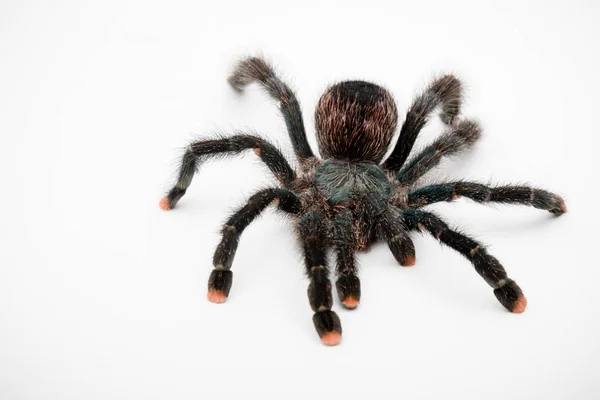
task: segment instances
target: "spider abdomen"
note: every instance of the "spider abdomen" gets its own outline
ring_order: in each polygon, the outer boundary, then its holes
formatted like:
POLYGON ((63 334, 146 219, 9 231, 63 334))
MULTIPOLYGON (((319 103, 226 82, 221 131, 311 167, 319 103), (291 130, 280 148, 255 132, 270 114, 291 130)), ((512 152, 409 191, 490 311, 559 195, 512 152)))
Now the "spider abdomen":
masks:
POLYGON ((385 89, 375 84, 363 81, 344 81, 329 87, 319 100, 315 113, 315 126, 320 150, 324 158, 342 160, 353 162, 370 162, 379 163, 386 152, 394 134, 397 122, 397 109, 392 95, 385 89))
POLYGON ((391 186, 385 173, 377 166, 372 164, 358 163, 352 163, 335 160, 328 160, 317 167, 314 177, 316 185, 327 200, 332 205, 342 202, 355 201, 364 201, 368 198, 372 199, 378 204, 382 206, 385 200, 389 198, 391 191, 391 186))

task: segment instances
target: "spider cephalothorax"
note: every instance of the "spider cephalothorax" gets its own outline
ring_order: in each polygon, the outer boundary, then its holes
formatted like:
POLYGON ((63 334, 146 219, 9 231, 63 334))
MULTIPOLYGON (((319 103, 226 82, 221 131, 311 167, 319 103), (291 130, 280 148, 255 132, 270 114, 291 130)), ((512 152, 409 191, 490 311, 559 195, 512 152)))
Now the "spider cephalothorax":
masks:
POLYGON ((459 181, 419 186, 419 179, 443 158, 467 149, 480 138, 479 124, 460 117, 462 90, 460 81, 450 74, 434 80, 409 108, 392 152, 385 162, 381 162, 389 147, 397 125, 397 110, 392 95, 382 87, 364 81, 345 81, 329 87, 319 101, 315 113, 316 132, 322 159, 315 156, 307 142, 300 106, 293 92, 274 72, 270 65, 260 58, 249 58, 240 62, 230 78, 231 85, 239 91, 252 82, 257 82, 279 103, 295 153, 300 164, 298 173, 293 169, 282 154, 273 145, 256 135, 240 134, 225 138, 203 140, 192 143, 183 156, 176 184, 159 203, 163 210, 172 209, 186 192, 200 163, 211 156, 233 154, 252 149, 273 173, 280 185, 256 192, 222 227, 222 239, 213 256, 214 269, 208 281, 208 299, 215 303, 223 303, 229 294, 232 282, 231 267, 242 231, 268 206, 272 205, 293 217, 309 280, 308 295, 317 332, 324 344, 335 345, 341 341, 342 328, 337 314, 331 310, 333 301, 327 250, 332 249, 335 255, 336 289, 343 306, 350 309, 357 308, 361 295, 355 256, 356 251, 365 250, 373 241, 384 240, 400 265, 407 266, 415 265, 415 248, 409 235, 410 231, 426 231, 467 258, 474 268, 491 287, 500 303, 514 313, 524 312, 527 302, 519 286, 509 278, 500 262, 488 253, 482 244, 451 228, 437 216, 420 208, 441 201, 452 201, 462 196, 480 203, 492 202, 529 205, 561 216, 567 210, 561 197, 547 191, 527 186, 489 186, 478 183, 459 181), (436 109, 447 130, 436 140, 407 161, 418 134, 436 109))

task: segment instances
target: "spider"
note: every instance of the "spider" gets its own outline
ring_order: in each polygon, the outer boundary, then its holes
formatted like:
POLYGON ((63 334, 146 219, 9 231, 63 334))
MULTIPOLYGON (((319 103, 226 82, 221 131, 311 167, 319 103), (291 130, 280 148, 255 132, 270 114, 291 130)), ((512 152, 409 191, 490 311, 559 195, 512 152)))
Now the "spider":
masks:
POLYGON ((361 298, 360 282, 357 274, 356 251, 366 251, 375 241, 385 241, 398 263, 407 267, 415 264, 415 248, 410 236, 411 231, 427 232, 439 241, 457 251, 471 262, 476 272, 491 286, 498 301, 512 313, 522 313, 528 304, 519 286, 509 277, 501 264, 481 243, 450 227, 440 217, 422 208, 437 202, 455 200, 462 196, 480 203, 503 203, 528 205, 560 216, 568 210, 561 196, 537 188, 511 185, 491 186, 462 180, 419 186, 419 179, 443 159, 471 147, 480 137, 481 129, 477 123, 461 117, 462 84, 454 75, 445 75, 433 80, 425 90, 413 100, 401 127, 398 140, 389 157, 383 161, 397 127, 397 108, 392 95, 383 87, 364 81, 344 81, 330 85, 318 102, 315 113, 316 134, 321 158, 315 156, 307 141, 300 105, 294 93, 274 71, 271 65, 261 58, 253 57, 240 60, 229 79, 231 86, 240 93, 251 83, 256 82, 279 104, 299 166, 295 171, 275 146, 256 135, 242 133, 229 137, 195 141, 188 146, 182 158, 176 183, 159 204, 163 210, 172 210, 186 192, 200 164, 211 157, 236 154, 251 148, 277 179, 279 185, 258 191, 228 219, 222 228, 222 239, 214 254, 212 271, 208 283, 208 300, 214 303, 226 302, 232 283, 232 264, 242 231, 269 205, 292 217, 303 256, 307 276, 310 281, 307 292, 310 306, 314 312, 313 322, 322 343, 335 346, 341 342, 342 328, 338 315, 332 309, 333 298, 327 254, 330 249, 335 257, 336 289, 342 305, 348 309, 356 309, 361 298), (437 109, 446 131, 436 140, 408 159, 417 136, 437 109))

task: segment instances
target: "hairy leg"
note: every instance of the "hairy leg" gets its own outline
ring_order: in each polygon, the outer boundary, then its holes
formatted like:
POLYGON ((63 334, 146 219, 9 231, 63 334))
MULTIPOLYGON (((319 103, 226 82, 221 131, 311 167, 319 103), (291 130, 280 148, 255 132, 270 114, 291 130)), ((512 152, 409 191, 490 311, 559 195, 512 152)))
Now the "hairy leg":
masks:
POLYGON ((336 287, 339 298, 344 308, 353 309, 357 307, 360 301, 361 293, 360 282, 357 272, 357 265, 355 253, 354 236, 352 228, 352 216, 350 211, 338 214, 333 221, 329 221, 327 225, 327 235, 328 243, 335 248, 336 264, 336 273, 338 277, 336 283, 336 287))
POLYGON ((408 194, 408 205, 412 208, 419 208, 436 202, 445 201, 451 201, 463 196, 480 203, 497 203, 527 205, 543 210, 548 211, 558 216, 567 212, 567 207, 562 197, 547 191, 526 186, 488 186, 478 183, 458 181, 441 184, 430 185, 418 189, 408 194))
POLYGON ((396 176, 401 185, 406 186, 413 184, 427 172, 437 165, 442 158, 454 155, 471 146, 480 138, 481 130, 477 123, 468 120, 464 120, 443 135, 424 149, 404 165, 402 169, 396 176))
POLYGON ((232 273, 230 269, 237 249, 240 237, 244 229, 270 204, 276 205, 281 210, 288 213, 296 214, 300 212, 301 206, 299 198, 288 190, 276 188, 262 190, 251 196, 245 205, 231 216, 222 228, 222 239, 214 253, 213 264, 215 268, 210 275, 208 286, 208 298, 211 302, 220 303, 224 302, 227 298, 231 287, 232 277, 232 273))
POLYGON ((173 209, 186 192, 192 181, 194 175, 202 162, 209 158, 237 154, 251 148, 261 159, 284 187, 288 187, 295 178, 295 173, 285 158, 278 149, 267 141, 259 137, 251 135, 236 135, 232 137, 197 141, 190 144, 183 155, 176 184, 160 202, 160 207, 165 210, 173 209))
POLYGON ((274 71, 271 65, 261 58, 253 57, 242 60, 239 62, 229 79, 229 82, 234 89, 241 92, 245 86, 253 82, 258 82, 267 92, 272 98, 279 102, 280 108, 287 126, 288 131, 294 150, 300 161, 314 156, 306 137, 305 129, 300 105, 294 93, 277 75, 274 71))
POLYGON ((336 282, 336 287, 339 298, 343 306, 348 309, 355 309, 359 304, 361 297, 361 292, 360 281, 358 275, 356 258, 353 247, 347 246, 341 246, 336 248, 336 271, 338 278, 336 282))
POLYGON ((421 130, 427 123, 431 113, 441 105, 440 119, 447 125, 452 125, 455 119, 460 112, 462 100, 462 85, 460 81, 452 75, 446 75, 433 81, 425 91, 414 100, 408 111, 400 132, 399 138, 393 151, 383 165, 385 169, 395 172, 400 169, 408 157, 418 135, 421 130))
POLYGON ((400 212, 392 208, 390 208, 379 217, 378 224, 382 234, 395 258, 401 266, 407 267, 412 266, 416 263, 415 249, 414 244, 409 236, 407 227, 401 218, 400 212))
POLYGON ((508 277, 505 270, 496 258, 488 254, 486 248, 480 243, 454 230, 450 229, 446 223, 433 214, 418 210, 408 210, 403 213, 403 219, 409 229, 426 230, 441 242, 456 250, 473 263, 475 269, 479 274, 494 290, 494 294, 502 305, 513 313, 521 313, 526 309, 527 301, 518 285, 508 277))
POLYGON ((313 323, 323 343, 327 345, 336 345, 340 343, 342 331, 340 320, 336 313, 331 311, 332 303, 332 287, 329 277, 329 271, 326 254, 327 242, 326 233, 322 221, 322 216, 315 212, 309 211, 301 217, 298 223, 298 227, 304 255, 306 272, 310 280, 308 295, 310 305, 314 312, 313 323))

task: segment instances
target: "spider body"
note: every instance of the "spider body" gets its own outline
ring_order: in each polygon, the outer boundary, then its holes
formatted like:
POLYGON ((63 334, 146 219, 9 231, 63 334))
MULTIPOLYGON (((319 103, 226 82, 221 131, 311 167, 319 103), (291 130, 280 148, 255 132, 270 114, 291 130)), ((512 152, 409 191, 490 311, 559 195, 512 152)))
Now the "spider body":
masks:
POLYGON ((376 226, 375 222, 386 210, 391 193, 391 186, 389 178, 381 168, 375 164, 342 161, 329 159, 317 165, 313 173, 307 181, 308 190, 306 194, 308 201, 304 204, 305 209, 320 203, 318 199, 325 199, 318 207, 319 211, 337 226, 341 225, 347 232, 346 236, 330 232, 330 241, 351 241, 355 250, 363 251, 367 250, 371 242, 375 240, 376 232, 376 226))
POLYGON ((391 185, 386 174, 376 165, 361 163, 351 163, 333 160, 328 160, 317 167, 314 178, 314 184, 325 197, 330 204, 334 205, 341 202, 346 202, 355 199, 360 202, 363 199, 370 199, 379 203, 385 203, 391 192, 391 185))
POLYGON ((562 197, 547 191, 527 186, 489 186, 475 182, 457 181, 419 186, 419 179, 443 159, 469 148, 481 137, 478 124, 460 116, 462 85, 453 75, 446 75, 434 80, 412 103, 401 126, 398 140, 389 157, 382 162, 396 130, 398 118, 396 105, 390 93, 380 86, 362 81, 345 81, 329 87, 318 102, 315 113, 316 134, 322 159, 314 155, 307 141, 300 106, 294 94, 265 61, 259 58, 248 58, 240 62, 228 81, 240 93, 246 85, 256 81, 279 103, 299 165, 298 171, 293 169, 282 154, 271 144, 255 135, 239 134, 230 137, 204 140, 192 143, 183 155, 176 184, 160 202, 161 209, 171 210, 184 195, 201 163, 212 156, 236 154, 251 149, 260 157, 278 181, 278 186, 257 191, 222 227, 222 239, 213 256, 214 269, 208 281, 208 299, 216 304, 226 301, 232 285, 232 264, 242 232, 267 206, 272 205, 293 218, 309 281, 308 292, 309 303, 314 312, 313 323, 323 343, 336 346, 341 340, 342 328, 337 314, 332 310, 333 300, 330 268, 326 253, 331 249, 335 256, 336 290, 343 306, 352 310, 359 305, 361 294, 355 253, 367 249, 374 241, 385 241, 399 265, 410 266, 416 263, 415 249, 409 234, 413 231, 427 232, 442 243, 456 250, 469 260, 478 274, 492 287, 499 302, 512 313, 524 312, 527 302, 519 286, 509 277, 499 261, 488 253, 484 245, 451 228, 441 218, 421 208, 438 201, 453 201, 462 196, 480 203, 490 202, 528 205, 560 216, 567 211, 562 197), (447 130, 435 141, 408 159, 418 134, 437 109, 447 130))

